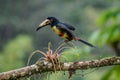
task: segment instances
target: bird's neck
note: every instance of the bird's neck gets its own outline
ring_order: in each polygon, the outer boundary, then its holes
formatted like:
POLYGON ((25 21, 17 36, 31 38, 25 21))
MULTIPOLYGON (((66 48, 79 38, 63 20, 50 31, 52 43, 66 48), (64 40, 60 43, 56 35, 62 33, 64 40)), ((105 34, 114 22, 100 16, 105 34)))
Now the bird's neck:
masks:
POLYGON ((60 22, 58 21, 54 21, 51 23, 51 27, 56 25, 60 22))

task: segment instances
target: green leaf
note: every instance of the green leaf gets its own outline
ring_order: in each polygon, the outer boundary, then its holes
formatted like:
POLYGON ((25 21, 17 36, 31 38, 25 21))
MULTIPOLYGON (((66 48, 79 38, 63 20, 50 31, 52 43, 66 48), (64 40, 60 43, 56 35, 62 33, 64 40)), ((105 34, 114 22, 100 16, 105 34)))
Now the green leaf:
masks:
POLYGON ((120 73, 119 75, 120 70, 120 66, 116 66, 114 67, 110 70, 108 70, 108 72, 104 75, 103 76, 101 80, 120 80, 120 73))
POLYGON ((120 41, 120 24, 118 27, 117 25, 113 33, 111 42, 118 41, 120 41))
POLYGON ((104 11, 100 17, 98 18, 97 23, 100 27, 104 27, 102 26, 104 25, 110 21, 112 19, 112 22, 110 22, 111 24, 111 25, 115 23, 117 19, 119 14, 120 14, 120 9, 118 8, 111 8, 111 9, 104 11))
POLYGON ((99 26, 101 26, 105 24, 111 16, 111 11, 109 9, 108 11, 104 11, 100 17, 98 18, 97 22, 99 26))

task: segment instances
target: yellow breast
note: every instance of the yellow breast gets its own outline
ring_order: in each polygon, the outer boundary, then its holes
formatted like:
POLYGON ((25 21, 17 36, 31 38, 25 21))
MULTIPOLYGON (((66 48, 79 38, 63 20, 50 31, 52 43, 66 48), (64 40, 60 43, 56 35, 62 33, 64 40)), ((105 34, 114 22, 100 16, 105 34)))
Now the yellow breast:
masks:
POLYGON ((56 34, 63 38, 67 38, 67 36, 68 38, 67 33, 62 33, 64 32, 60 33, 62 32, 55 26, 53 26, 52 29, 56 34))
POLYGON ((55 33, 59 35, 61 32, 59 29, 58 30, 56 26, 53 26, 52 29, 55 33))

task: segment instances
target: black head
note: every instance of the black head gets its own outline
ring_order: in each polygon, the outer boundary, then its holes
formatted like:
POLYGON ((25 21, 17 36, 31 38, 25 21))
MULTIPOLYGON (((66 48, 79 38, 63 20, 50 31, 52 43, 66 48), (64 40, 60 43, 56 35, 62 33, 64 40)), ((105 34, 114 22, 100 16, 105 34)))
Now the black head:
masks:
POLYGON ((37 31, 41 28, 45 26, 55 24, 59 22, 59 20, 54 17, 49 17, 41 23, 40 24, 38 28, 36 29, 37 31))
POLYGON ((56 23, 60 21, 56 18, 54 17, 53 17, 48 17, 47 19, 51 21, 51 23, 56 23))

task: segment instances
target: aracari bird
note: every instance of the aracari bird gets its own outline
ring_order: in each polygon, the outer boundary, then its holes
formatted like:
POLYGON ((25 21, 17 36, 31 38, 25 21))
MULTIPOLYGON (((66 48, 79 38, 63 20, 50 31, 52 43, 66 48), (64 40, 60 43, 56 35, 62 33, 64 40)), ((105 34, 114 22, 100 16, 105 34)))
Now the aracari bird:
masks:
POLYGON ((80 38, 76 37, 75 36, 73 33, 73 31, 76 29, 74 27, 70 25, 59 21, 57 18, 53 17, 49 17, 41 23, 40 24, 38 28, 35 30, 37 31, 43 27, 49 25, 50 25, 52 29, 55 33, 61 37, 66 39, 65 42, 67 42, 72 40, 79 41, 91 47, 95 47, 93 45, 85 41, 80 38))

